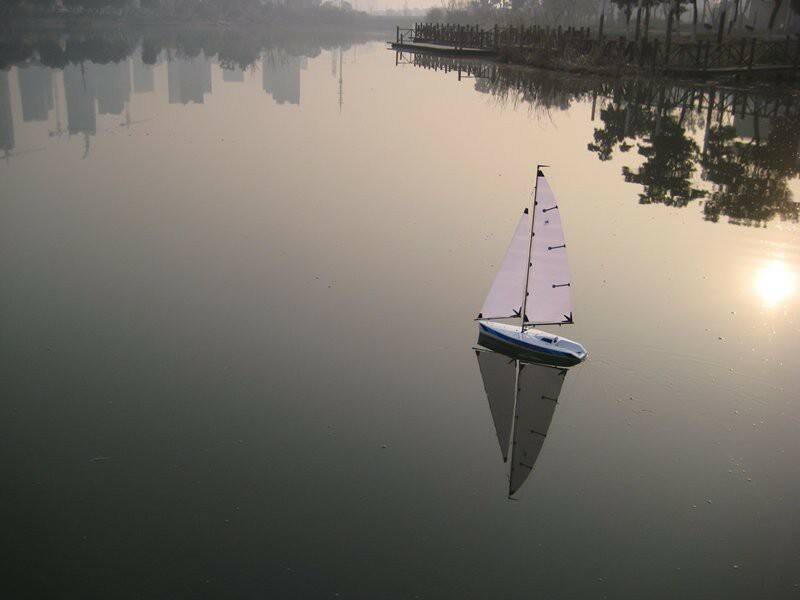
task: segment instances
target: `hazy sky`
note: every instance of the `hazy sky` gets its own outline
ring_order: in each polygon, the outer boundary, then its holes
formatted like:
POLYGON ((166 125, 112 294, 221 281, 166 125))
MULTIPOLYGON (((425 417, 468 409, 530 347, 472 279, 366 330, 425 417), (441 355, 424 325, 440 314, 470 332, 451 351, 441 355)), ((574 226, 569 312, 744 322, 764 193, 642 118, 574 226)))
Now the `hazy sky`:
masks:
MULTIPOLYGON (((380 10, 389 8, 398 10, 403 8, 404 4, 404 0, 350 0, 354 5, 363 10, 380 10)), ((407 0, 407 5, 409 9, 426 9, 435 6, 441 6, 440 0, 407 0)))

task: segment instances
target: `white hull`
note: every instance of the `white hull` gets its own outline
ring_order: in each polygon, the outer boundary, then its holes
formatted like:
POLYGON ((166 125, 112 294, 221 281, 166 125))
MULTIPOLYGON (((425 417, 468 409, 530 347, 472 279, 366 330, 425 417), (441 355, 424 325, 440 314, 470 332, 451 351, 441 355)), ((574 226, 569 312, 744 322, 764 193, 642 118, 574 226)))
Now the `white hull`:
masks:
POLYGON ((585 348, 580 344, 566 338, 533 328, 525 329, 524 333, 520 326, 490 321, 479 321, 480 334, 511 350, 533 355, 538 359, 552 362, 576 364, 585 360, 588 354, 585 348))

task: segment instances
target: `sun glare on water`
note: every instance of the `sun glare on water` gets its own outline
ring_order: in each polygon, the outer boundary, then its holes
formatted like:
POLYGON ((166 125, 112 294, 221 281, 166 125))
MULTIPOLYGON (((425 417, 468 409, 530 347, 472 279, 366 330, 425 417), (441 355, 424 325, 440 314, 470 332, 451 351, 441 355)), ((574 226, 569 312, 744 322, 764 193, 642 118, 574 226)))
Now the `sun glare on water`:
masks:
POLYGON ((764 304, 768 308, 774 308, 795 292, 796 286, 796 274, 781 260, 772 260, 761 268, 757 275, 756 282, 756 289, 764 304))

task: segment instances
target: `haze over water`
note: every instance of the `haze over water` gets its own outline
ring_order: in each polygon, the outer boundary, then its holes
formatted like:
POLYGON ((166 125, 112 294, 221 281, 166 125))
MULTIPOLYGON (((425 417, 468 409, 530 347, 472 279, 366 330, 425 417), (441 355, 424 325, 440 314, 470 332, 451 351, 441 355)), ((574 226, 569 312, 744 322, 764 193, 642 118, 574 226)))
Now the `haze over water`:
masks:
MULTIPOLYGON (((6 555, 15 597, 214 598, 794 598, 800 589, 799 372, 800 257, 797 108, 787 95, 756 97, 773 116, 721 111, 708 120, 695 92, 693 108, 668 103, 656 114, 646 86, 614 92, 606 83, 504 71, 488 79, 467 79, 388 52, 382 42, 300 43, 273 45, 245 69, 173 48, 160 51, 155 66, 144 63, 139 49, 121 62, 69 64, 62 71, 24 62, 0 72, 0 276, 3 282, 0 343, 3 496, 6 555), (522 489, 509 501, 507 475, 473 347, 478 335, 474 321, 522 209, 530 202, 536 163, 544 163, 563 218, 573 278, 574 326, 550 330, 584 343, 591 357, 567 373, 541 454, 522 489)), ((654 98, 681 98, 681 92, 654 90, 654 98)))

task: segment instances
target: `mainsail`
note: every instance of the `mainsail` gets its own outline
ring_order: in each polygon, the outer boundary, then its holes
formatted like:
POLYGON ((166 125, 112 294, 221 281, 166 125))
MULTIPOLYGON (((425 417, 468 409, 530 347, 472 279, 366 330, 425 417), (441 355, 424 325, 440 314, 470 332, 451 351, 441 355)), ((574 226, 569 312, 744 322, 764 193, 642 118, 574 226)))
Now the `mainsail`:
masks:
POLYGON ((538 364, 519 363, 518 388, 515 412, 509 487, 509 497, 518 491, 530 473, 542 448, 552 420, 567 370, 538 364))
POLYGON ((558 207, 555 197, 544 176, 539 172, 537 179, 536 203, 534 209, 533 236, 531 254, 532 269, 529 279, 527 304, 526 308, 527 318, 526 322, 532 325, 572 323, 572 312, 570 288, 571 280, 567 258, 566 244, 558 207))
POLYGON ((476 351, 478 363, 494 424, 503 460, 507 461, 511 432, 511 428, 514 406, 516 375, 516 361, 500 353, 476 351))
POLYGON ((530 215, 527 208, 521 217, 508 249, 481 310, 480 318, 489 319, 509 318, 520 315, 530 248, 530 215))

